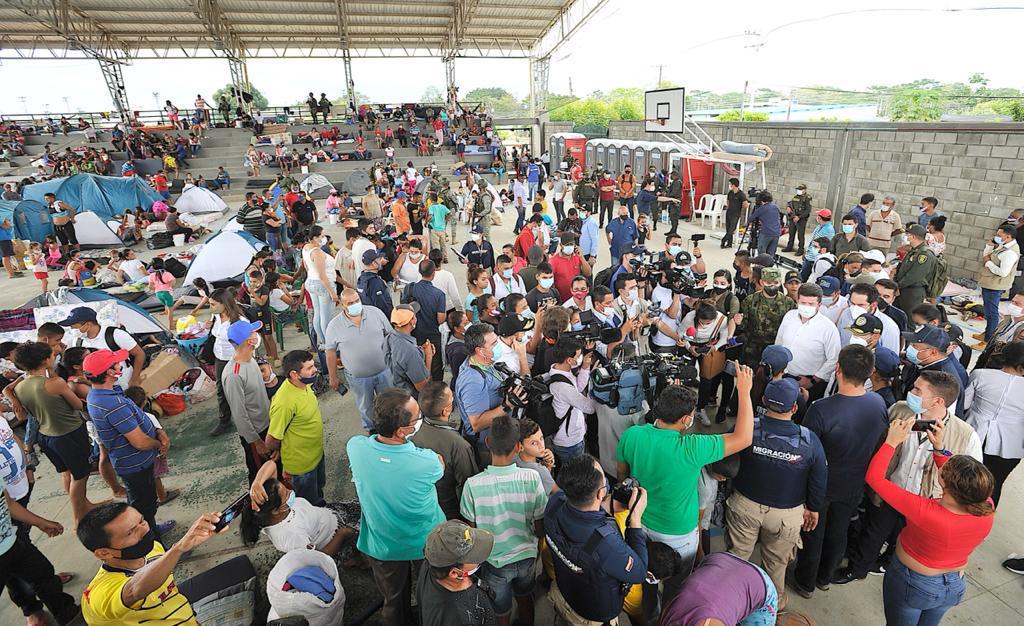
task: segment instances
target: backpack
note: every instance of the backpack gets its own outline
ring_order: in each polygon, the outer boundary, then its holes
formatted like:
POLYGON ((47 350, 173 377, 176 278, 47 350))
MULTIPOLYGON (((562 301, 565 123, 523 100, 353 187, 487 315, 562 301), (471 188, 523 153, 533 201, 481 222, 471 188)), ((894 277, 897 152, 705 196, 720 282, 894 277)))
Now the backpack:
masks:
POLYGON ((152 250, 170 247, 174 245, 172 233, 167 232, 156 232, 146 241, 147 248, 152 250))
POLYGON ((646 398, 646 390, 648 381, 643 369, 631 367, 622 371, 619 377, 617 389, 617 397, 616 407, 620 415, 629 415, 642 411, 643 403, 646 398))
POLYGON ((618 266, 612 266, 602 270, 594 277, 593 284, 594 286, 599 285, 603 285, 609 287, 611 287, 610 283, 613 275, 618 268, 618 266))
MULTIPOLYGON (((120 327, 110 326, 105 329, 104 338, 107 348, 113 352, 116 352, 121 349, 114 339, 114 332, 120 327)), ((76 347, 81 347, 84 342, 84 338, 80 337, 76 343, 76 347)))
POLYGON ((185 276, 187 272, 187 266, 175 258, 171 257, 164 260, 164 269, 171 274, 175 278, 181 278, 185 276))
MULTIPOLYGON (((543 395, 542 399, 537 401, 533 411, 528 407, 527 413, 533 413, 532 418, 540 427, 544 437, 548 437, 553 435, 564 425, 567 433, 570 418, 572 407, 563 415, 556 414, 553 405, 553 396, 548 393, 543 395)), ((565 374, 552 373, 547 381, 549 386, 556 382, 568 384, 574 384, 565 374)))
POLYGON ((943 256, 936 256, 937 263, 931 277, 929 279, 927 287, 927 296, 930 298, 936 298, 940 296, 945 289, 949 279, 949 267, 947 262, 943 256))

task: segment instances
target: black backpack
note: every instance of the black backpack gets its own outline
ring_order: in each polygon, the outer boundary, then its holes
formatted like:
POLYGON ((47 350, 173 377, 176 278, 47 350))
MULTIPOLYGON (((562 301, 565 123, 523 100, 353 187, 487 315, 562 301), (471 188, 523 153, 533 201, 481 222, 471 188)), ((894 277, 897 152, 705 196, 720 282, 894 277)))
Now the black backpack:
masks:
POLYGON ((187 266, 177 259, 173 257, 170 257, 164 260, 164 269, 176 278, 181 278, 185 276, 187 272, 187 266))
MULTIPOLYGON (((543 436, 548 437, 553 435, 564 425, 567 432, 568 429, 568 419, 571 415, 572 407, 563 415, 557 415, 553 406, 553 396, 549 393, 545 393, 540 400, 533 401, 527 406, 526 414, 540 426, 543 436)), ((546 382, 550 385, 555 382, 562 382, 575 385, 567 375, 552 373, 546 382)))
POLYGON ((174 245, 172 233, 167 232, 156 232, 146 241, 147 248, 152 250, 170 247, 174 245))

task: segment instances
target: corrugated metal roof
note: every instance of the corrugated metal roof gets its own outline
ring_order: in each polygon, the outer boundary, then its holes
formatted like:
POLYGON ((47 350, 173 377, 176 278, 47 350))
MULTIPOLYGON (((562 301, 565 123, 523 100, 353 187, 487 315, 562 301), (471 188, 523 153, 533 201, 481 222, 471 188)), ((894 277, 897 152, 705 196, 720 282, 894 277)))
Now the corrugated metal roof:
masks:
POLYGON ((456 10, 461 8, 468 17, 462 31, 465 40, 461 48, 468 51, 525 51, 537 44, 551 26, 577 0, 339 0, 219 0, 213 4, 221 14, 223 29, 214 28, 200 17, 202 2, 194 0, 71 0, 70 24, 62 28, 52 0, 26 0, 0 7, 0 49, 40 47, 61 50, 70 47, 59 31, 76 33, 79 40, 88 44, 96 36, 106 34, 116 38, 112 46, 129 49, 129 54, 164 49, 183 40, 211 49, 220 49, 212 32, 236 38, 246 50, 264 45, 268 37, 293 37, 297 45, 311 45, 340 49, 342 24, 346 24, 350 49, 377 48, 390 39, 390 48, 411 50, 445 48, 454 31, 456 10))

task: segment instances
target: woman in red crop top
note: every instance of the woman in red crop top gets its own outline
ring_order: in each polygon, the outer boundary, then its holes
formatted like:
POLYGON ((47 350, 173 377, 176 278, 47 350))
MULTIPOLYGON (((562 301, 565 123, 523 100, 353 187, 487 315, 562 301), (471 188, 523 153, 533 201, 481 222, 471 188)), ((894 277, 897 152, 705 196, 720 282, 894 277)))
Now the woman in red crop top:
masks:
POLYGON ((885 473, 896 448, 908 438, 914 419, 892 421, 886 441, 876 453, 867 470, 866 481, 879 496, 906 518, 906 526, 899 535, 895 558, 886 570, 883 585, 883 600, 887 626, 930 626, 939 624, 946 611, 960 602, 966 589, 963 571, 970 555, 992 530, 994 509, 991 498, 994 482, 993 475, 983 464, 966 455, 953 455, 942 447, 942 427, 935 428, 928 434, 934 449, 933 458, 940 471, 939 482, 943 491, 942 498, 932 500, 907 491, 886 480, 885 473))

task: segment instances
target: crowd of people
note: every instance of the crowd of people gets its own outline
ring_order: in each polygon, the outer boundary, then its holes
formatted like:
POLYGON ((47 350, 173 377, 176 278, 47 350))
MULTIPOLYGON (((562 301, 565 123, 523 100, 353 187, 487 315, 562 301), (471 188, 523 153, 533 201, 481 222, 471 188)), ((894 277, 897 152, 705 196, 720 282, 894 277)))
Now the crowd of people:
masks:
MULTIPOLYGON (((382 625, 533 625, 538 595, 546 593, 559 624, 615 624, 623 612, 634 625, 774 624, 794 593, 810 599, 873 574, 884 576, 881 601, 889 625, 936 624, 965 597, 968 559, 991 532, 1004 483, 1023 457, 1024 291, 1014 286, 1023 226, 1016 211, 987 240, 978 280, 987 310, 983 349, 976 357, 939 298, 946 274, 937 199, 922 198, 920 217, 905 225, 888 196, 876 209, 871 193, 841 216, 815 206, 802 184, 782 209, 765 189, 749 196, 730 178, 723 248, 746 226, 730 267, 710 267, 696 237, 682 237, 679 173, 585 170, 578 164, 550 173, 543 159, 497 147, 493 155, 511 179, 503 189, 466 165, 451 180, 436 168, 375 161, 362 197, 333 192, 323 209, 284 171, 264 194, 249 193, 235 220, 268 246, 254 257, 238 287, 216 288, 196 280, 197 314, 209 303, 210 350, 202 356, 215 372, 219 419, 210 436, 237 433, 250 489, 239 523, 247 546, 266 534, 279 552, 314 546, 346 568, 368 567, 383 600, 382 625), (324 416, 317 393, 352 394, 362 432, 346 441, 344 461, 355 486, 355 499, 328 503, 324 492, 341 456, 324 442, 324 416), (311 345, 279 354, 275 330, 297 322, 311 345), (515 209, 514 240, 492 241, 492 227, 515 209), (776 249, 785 229, 801 263, 788 268, 776 249), (336 212, 351 219, 335 242, 322 218, 336 212), (466 264, 465 291, 445 264, 466 264), (712 529, 721 529, 725 550, 711 541, 712 529)), ((5 397, 17 416, 1 475, 7 494, 0 509, 0 580, 33 625, 45 607, 63 624, 81 611, 88 623, 139 623, 165 615, 193 624, 195 610, 172 576, 179 558, 221 531, 219 512, 204 513, 178 542, 164 548, 159 539, 174 523, 157 521, 159 506, 178 495, 161 484, 171 440, 137 391, 146 353, 129 332, 102 324, 83 306, 58 324, 43 324, 34 343, 0 345, 5 397), (29 540, 30 525, 54 537, 64 526, 29 512, 37 449, 62 474, 78 539, 102 564, 77 605, 61 588, 67 581, 29 540), (92 459, 119 504, 96 504, 85 489, 92 459), (67 327, 86 339, 65 344, 67 327)), ((153 272, 126 251, 106 268, 116 274, 144 276, 153 272)), ((324 114, 322 103, 310 94, 310 112, 324 114)), ((166 304, 169 326, 182 300, 166 304)), ((357 112, 372 129, 378 112, 357 112)), ((437 114, 445 140, 452 123, 437 114)), ((1020 558, 1003 565, 1024 574, 1020 558)))

